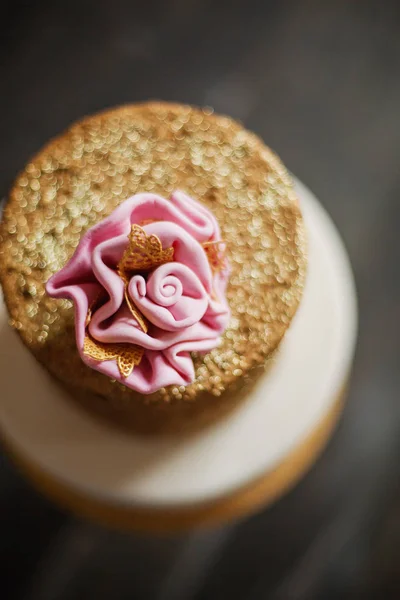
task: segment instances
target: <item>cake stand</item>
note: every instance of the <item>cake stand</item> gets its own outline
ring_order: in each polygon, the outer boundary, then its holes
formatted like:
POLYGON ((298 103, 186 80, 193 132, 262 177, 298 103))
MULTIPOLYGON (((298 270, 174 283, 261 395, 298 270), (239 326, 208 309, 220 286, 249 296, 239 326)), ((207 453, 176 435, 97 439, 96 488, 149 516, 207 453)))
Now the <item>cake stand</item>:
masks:
POLYGON ((4 445, 16 463, 36 487, 61 505, 89 518, 117 527, 156 531, 174 531, 199 525, 215 523, 246 515, 274 501, 295 483, 313 463, 329 439, 341 410, 356 341, 357 313, 354 282, 346 254, 335 227, 315 197, 299 182, 295 182, 308 232, 309 263, 304 295, 297 313, 281 345, 275 363, 251 391, 251 398, 224 420, 192 436, 163 438, 134 436, 96 420, 69 398, 68 393, 40 366, 8 325, 6 310, 2 301, 0 311, 0 429, 4 445))

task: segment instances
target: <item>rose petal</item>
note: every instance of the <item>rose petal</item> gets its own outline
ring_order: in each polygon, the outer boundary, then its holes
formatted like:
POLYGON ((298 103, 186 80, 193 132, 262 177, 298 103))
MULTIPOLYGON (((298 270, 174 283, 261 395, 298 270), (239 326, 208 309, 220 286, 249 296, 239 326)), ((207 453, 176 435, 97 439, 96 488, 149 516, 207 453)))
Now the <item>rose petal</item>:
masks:
POLYGON ((208 295, 195 273, 184 264, 173 262, 159 266, 150 276, 147 283, 141 275, 134 276, 129 283, 128 291, 134 303, 146 318, 153 324, 165 331, 174 331, 186 328, 201 320, 208 306, 208 295))
POLYGON ((163 249, 174 247, 174 261, 187 266, 194 272, 208 293, 211 293, 212 287, 212 272, 205 252, 202 246, 189 234, 180 226, 170 222, 166 223, 162 222, 155 222, 145 226, 145 230, 148 235, 154 234, 160 239, 163 249))
POLYGON ((175 190, 170 197, 171 202, 179 209, 181 213, 186 215, 190 218, 191 224, 191 229, 186 228, 197 241, 201 242, 211 241, 220 239, 220 232, 218 222, 212 213, 204 206, 180 190, 175 190))

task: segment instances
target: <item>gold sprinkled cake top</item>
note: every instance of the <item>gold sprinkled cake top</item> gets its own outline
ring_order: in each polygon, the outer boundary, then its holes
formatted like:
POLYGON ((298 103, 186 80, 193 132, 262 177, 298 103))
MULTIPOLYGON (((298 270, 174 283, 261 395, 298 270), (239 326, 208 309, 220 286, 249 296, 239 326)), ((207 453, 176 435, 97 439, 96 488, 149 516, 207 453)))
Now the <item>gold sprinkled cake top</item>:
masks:
MULTIPOLYGON (((105 395, 111 384, 103 375, 83 365, 75 345, 73 328, 74 316, 72 304, 67 300, 55 300, 46 295, 44 286, 49 277, 62 268, 71 256, 84 232, 113 211, 122 201, 139 192, 151 191, 168 198, 174 190, 181 189, 205 204, 217 217, 226 246, 232 271, 227 294, 232 316, 220 346, 205 356, 194 356, 196 380, 187 386, 165 388, 154 395, 156 399, 193 399, 202 391, 218 396, 254 368, 264 363, 278 345, 290 323, 300 301, 306 270, 305 235, 302 219, 290 178, 278 158, 255 136, 227 117, 213 115, 211 110, 163 103, 148 103, 123 107, 89 117, 75 124, 36 155, 17 178, 4 211, 0 232, 0 274, 11 323, 19 332, 29 348, 61 380, 93 391, 104 385, 105 395)), ((127 389, 126 394, 138 395, 127 389)))

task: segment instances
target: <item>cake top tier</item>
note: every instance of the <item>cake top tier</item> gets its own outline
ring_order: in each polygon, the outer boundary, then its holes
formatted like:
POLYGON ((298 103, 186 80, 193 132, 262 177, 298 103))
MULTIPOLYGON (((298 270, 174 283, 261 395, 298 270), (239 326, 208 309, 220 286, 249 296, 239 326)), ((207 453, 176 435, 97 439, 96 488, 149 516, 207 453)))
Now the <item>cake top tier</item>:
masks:
MULTIPOLYGON (((187 386, 169 387, 156 393, 166 400, 176 397, 195 398, 197 393, 204 391, 219 395, 238 379, 266 361, 278 345, 290 323, 300 300, 306 270, 305 236, 301 214, 288 174, 278 158, 254 135, 229 118, 213 115, 211 110, 163 103, 148 103, 123 107, 86 118, 49 143, 25 168, 16 180, 5 209, 0 232, 0 275, 12 323, 30 348, 62 380, 73 382, 81 368, 73 331, 74 314, 70 301, 51 298, 45 293, 45 283, 69 260, 86 230, 106 217, 124 200, 139 192, 152 192, 168 199, 177 188, 204 204, 216 217, 225 243, 231 269, 227 298, 232 314, 220 346, 204 356, 194 356, 195 381, 187 386)), ((88 379, 106 377, 86 367, 84 376, 88 379)))

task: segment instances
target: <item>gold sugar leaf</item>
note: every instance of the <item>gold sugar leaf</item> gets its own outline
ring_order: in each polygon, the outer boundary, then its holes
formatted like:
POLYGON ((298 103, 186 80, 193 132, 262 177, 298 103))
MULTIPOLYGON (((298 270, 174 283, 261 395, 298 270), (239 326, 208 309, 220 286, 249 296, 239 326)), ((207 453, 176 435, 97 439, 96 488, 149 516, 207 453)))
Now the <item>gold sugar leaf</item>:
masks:
POLYGON ((85 325, 86 329, 89 326, 90 322, 95 311, 99 308, 102 303, 103 293, 100 292, 91 303, 89 306, 86 318, 85 325))
POLYGON ((221 240, 218 241, 206 242, 202 244, 205 251, 211 268, 213 273, 220 272, 226 268, 226 248, 225 243, 221 240))
POLYGON ((121 351, 117 358, 117 364, 120 372, 123 377, 126 378, 131 374, 135 366, 140 364, 143 355, 144 349, 134 345, 130 345, 127 349, 121 351))
POLYGON ((90 323, 92 317, 93 311, 91 306, 89 306, 89 307, 86 318, 85 323, 85 327, 88 327, 90 323))
MULTIPOLYGON (((85 355, 99 362, 110 360, 116 360, 120 374, 123 378, 127 378, 133 371, 134 367, 140 364, 145 349, 133 344, 119 343, 103 343, 96 340, 88 333, 87 329, 94 313, 101 305, 105 295, 101 293, 92 301, 88 309, 85 325, 86 329, 86 335, 84 341, 83 351, 85 355)), ((127 292, 127 286, 125 286, 125 298, 128 306, 132 314, 142 329, 146 332, 148 327, 146 320, 131 301, 127 292)))
MULTIPOLYGON (((146 318, 142 315, 129 296, 127 287, 127 283, 125 286, 124 293, 125 300, 130 311, 132 315, 135 319, 143 331, 147 334, 148 328, 148 322, 146 318)), ((101 292, 92 302, 89 306, 86 318, 85 325, 86 329, 88 327, 91 321, 93 315, 96 310, 101 306, 102 302, 101 302, 103 295, 101 292)))
POLYGON ((128 238, 129 242, 118 265, 118 272, 125 282, 129 279, 129 275, 136 272, 147 272, 160 265, 173 261, 174 248, 163 249, 160 239, 155 234, 147 235, 143 228, 137 224, 133 224, 128 238))
POLYGON ((125 285, 125 300, 132 315, 138 323, 144 332, 147 333, 148 329, 148 322, 146 318, 142 315, 136 306, 131 299, 128 292, 127 285, 125 285))
POLYGON ((116 360, 121 376, 127 378, 132 372, 135 366, 140 364, 144 351, 144 349, 133 344, 119 343, 103 343, 96 340, 87 333, 84 342, 83 351, 85 355, 96 361, 101 362, 111 360, 116 360))

